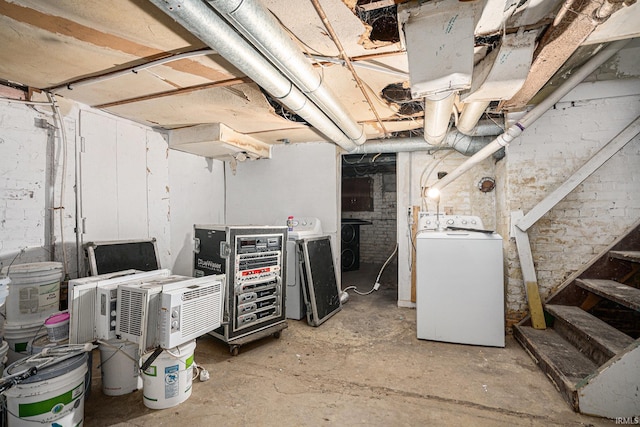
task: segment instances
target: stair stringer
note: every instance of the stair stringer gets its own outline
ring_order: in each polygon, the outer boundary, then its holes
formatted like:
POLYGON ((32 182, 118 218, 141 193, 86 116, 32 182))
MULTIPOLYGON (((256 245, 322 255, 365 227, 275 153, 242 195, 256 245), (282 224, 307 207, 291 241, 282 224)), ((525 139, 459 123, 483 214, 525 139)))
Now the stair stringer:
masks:
POLYGON ((579 413, 614 419, 621 417, 635 419, 635 423, 639 423, 640 411, 640 337, 622 352, 613 357, 594 372, 576 385, 579 413))

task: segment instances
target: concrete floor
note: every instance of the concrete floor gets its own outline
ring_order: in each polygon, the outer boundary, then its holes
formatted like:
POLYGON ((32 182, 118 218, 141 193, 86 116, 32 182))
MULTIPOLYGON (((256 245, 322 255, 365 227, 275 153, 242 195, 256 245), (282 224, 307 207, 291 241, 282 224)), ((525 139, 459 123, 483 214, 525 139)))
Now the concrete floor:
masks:
MULTIPOLYGON (((279 426, 357 425, 376 426, 459 425, 482 426, 531 426, 612 425, 612 421, 575 414, 549 381, 515 340, 509 335, 505 348, 490 348, 425 341, 416 339, 415 310, 396 307, 395 271, 390 270, 383 275, 380 290, 368 296, 359 296, 351 292, 349 300, 340 312, 318 327, 309 327, 304 320, 289 322, 280 339, 268 338, 241 347, 239 356, 231 356, 227 345, 207 335, 197 339, 195 362, 209 371, 211 379, 205 382, 194 380, 192 395, 184 402, 172 408, 153 410, 143 406, 142 390, 123 396, 107 397, 101 391, 100 371, 94 367, 92 392, 85 404, 85 426, 92 426, 279 426)), ((370 289, 377 274, 377 266, 363 265, 360 271, 344 273, 343 287, 356 284, 361 291, 370 289)))

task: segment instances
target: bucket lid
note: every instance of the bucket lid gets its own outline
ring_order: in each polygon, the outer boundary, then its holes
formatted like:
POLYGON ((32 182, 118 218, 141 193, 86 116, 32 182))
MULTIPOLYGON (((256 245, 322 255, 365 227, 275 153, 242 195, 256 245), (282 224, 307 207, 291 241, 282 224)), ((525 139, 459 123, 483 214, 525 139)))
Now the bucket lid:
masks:
MULTIPOLYGON (((60 376, 87 364, 87 360, 88 356, 86 352, 82 353, 63 360, 61 355, 61 362, 50 365, 38 370, 36 375, 29 377, 20 383, 27 384, 46 380, 60 376)), ((42 360, 41 352, 38 354, 21 359, 8 366, 5 371, 5 376, 10 375, 18 374, 27 370, 33 367, 37 368, 42 360)))
POLYGON ((71 315, 67 312, 61 312, 52 315, 47 318, 44 322, 45 326, 50 326, 68 321, 69 321, 71 315))
POLYGON ((6 274, 7 271, 14 274, 22 274, 29 273, 52 270, 62 270, 62 263, 58 262, 36 262, 32 263, 18 264, 5 267, 1 271, 6 274))
POLYGON ((9 332, 16 333, 31 333, 36 332, 43 327, 44 324, 42 320, 28 323, 20 323, 8 321, 5 321, 3 325, 5 333, 9 332))

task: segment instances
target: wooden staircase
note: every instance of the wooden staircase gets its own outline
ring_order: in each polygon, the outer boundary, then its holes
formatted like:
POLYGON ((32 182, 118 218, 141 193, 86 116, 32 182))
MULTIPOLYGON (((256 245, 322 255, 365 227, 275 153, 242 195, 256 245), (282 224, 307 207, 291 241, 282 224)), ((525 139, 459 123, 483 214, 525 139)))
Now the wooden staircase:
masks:
POLYGON ((632 230, 562 284, 559 289, 543 303, 547 330, 534 329, 528 317, 514 327, 514 335, 549 378, 576 412, 610 418, 640 417, 640 222, 632 230))

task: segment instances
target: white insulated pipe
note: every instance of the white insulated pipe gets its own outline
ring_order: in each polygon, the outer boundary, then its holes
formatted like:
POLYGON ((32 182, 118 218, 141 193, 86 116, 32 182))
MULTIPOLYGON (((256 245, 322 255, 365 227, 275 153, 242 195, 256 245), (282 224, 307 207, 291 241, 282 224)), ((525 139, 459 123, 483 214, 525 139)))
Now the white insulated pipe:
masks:
POLYGON ((426 142, 423 138, 419 137, 387 139, 377 139, 368 141, 348 154, 396 153, 401 152, 430 151, 449 149, 453 149, 464 155, 468 156, 476 153, 482 148, 492 141, 493 137, 488 136, 480 137, 474 137, 463 134, 454 130, 449 132, 441 143, 437 145, 433 145, 426 142))
POLYGON ((149 0, 154 4, 190 32, 229 61, 241 71, 295 113, 304 119, 332 141, 347 151, 352 151, 358 145, 349 137, 321 110, 307 98, 305 94, 301 91, 265 58, 258 52, 206 3, 199 0, 149 0))
POLYGON ((447 92, 442 94, 426 97, 424 99, 424 140, 430 144, 437 145, 443 141, 448 132, 450 119, 455 99, 455 92, 447 92))
POLYGON ((565 82, 546 98, 537 105, 512 126, 475 154, 468 159, 457 168, 438 181, 431 187, 432 189, 441 190, 466 172, 483 161, 497 151, 506 146, 523 132, 528 127, 532 124, 556 103, 605 62, 632 40, 631 38, 610 43, 588 61, 578 70, 570 75, 565 82))
POLYGON ((490 103, 490 101, 478 101, 472 102, 464 103, 458 121, 456 128, 461 132, 468 135, 473 134, 474 129, 490 103))
POLYGON ((207 1, 243 35, 268 59, 313 102, 355 143, 359 145, 366 141, 364 127, 356 122, 323 81, 321 76, 304 55, 298 46, 285 31, 269 10, 264 7, 259 1, 251 0, 209 0, 207 1))

